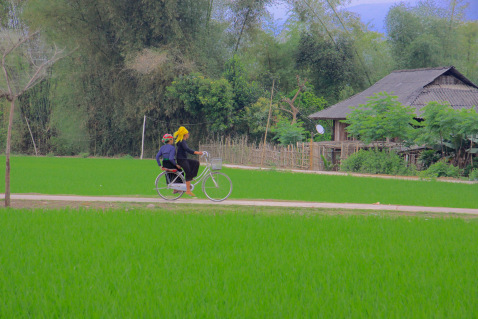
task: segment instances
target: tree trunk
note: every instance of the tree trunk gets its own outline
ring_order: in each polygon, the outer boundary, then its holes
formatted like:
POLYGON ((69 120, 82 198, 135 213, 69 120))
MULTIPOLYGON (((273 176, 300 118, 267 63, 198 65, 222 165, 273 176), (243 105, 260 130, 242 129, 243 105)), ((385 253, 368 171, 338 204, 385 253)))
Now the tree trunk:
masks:
POLYGON ((5 207, 10 207, 10 158, 11 140, 11 136, 13 121, 14 110, 15 104, 15 97, 14 97, 11 102, 10 112, 9 117, 9 121, 7 134, 6 151, 6 161, 5 184, 5 207))
POLYGON ((242 26, 241 29, 237 42, 235 48, 234 53, 236 53, 238 49, 240 41, 241 41, 242 35, 247 22, 248 17, 253 8, 249 7, 247 12, 242 26))

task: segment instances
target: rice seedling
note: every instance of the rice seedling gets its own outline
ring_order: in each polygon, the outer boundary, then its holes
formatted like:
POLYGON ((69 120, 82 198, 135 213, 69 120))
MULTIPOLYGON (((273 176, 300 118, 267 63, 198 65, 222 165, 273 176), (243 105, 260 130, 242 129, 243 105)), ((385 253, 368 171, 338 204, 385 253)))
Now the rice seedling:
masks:
POLYGON ((478 311, 476 300, 478 293, 478 221, 453 218, 389 217, 380 214, 372 216, 335 216, 319 214, 262 213, 259 208, 244 208, 223 212, 219 207, 209 213, 198 213, 189 207, 175 211, 138 209, 103 211, 81 210, 0 210, 0 318, 26 317, 113 318, 123 317, 170 318, 220 317, 225 318, 285 318, 296 317, 357 318, 473 318, 478 311))

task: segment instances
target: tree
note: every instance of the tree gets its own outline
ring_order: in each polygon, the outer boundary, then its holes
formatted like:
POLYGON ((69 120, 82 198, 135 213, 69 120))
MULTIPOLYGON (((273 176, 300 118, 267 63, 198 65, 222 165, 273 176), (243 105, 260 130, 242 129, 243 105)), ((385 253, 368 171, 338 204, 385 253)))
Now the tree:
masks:
POLYGON ((422 143, 434 149, 437 145, 441 150, 442 156, 447 156, 447 148, 451 153, 454 152, 454 161, 457 166, 464 167, 468 162, 472 162, 473 154, 476 150, 472 146, 477 142, 478 128, 478 114, 475 109, 466 109, 456 110, 452 108, 448 102, 430 102, 425 106, 423 115, 424 121, 417 135, 416 143, 422 143))
POLYGON ((6 163, 5 186, 5 207, 10 207, 10 162, 11 136, 15 106, 15 102, 28 90, 32 88, 47 76, 47 69, 53 65, 62 55, 63 51, 55 47, 53 52, 46 52, 42 50, 40 35, 39 31, 23 34, 20 31, 4 29, 0 34, 0 53, 2 54, 1 65, 3 73, 0 79, 0 98, 4 98, 10 102, 10 107, 6 146, 6 163))
POLYGON ((55 67, 55 74, 59 79, 60 85, 53 88, 56 108, 65 108, 65 101, 69 101, 70 111, 85 119, 86 139, 91 154, 111 155, 123 153, 134 155, 140 151, 141 129, 144 115, 155 121, 156 129, 146 131, 146 148, 156 148, 161 132, 170 129, 170 122, 178 123, 184 120, 183 103, 170 104, 166 89, 176 77, 199 71, 203 74, 218 76, 222 73, 227 48, 223 42, 224 24, 214 19, 216 1, 206 0, 120 0, 116 1, 98 0, 38 0, 27 2, 26 18, 31 27, 41 27, 48 39, 69 48, 79 47, 74 54, 55 67), (161 57, 160 63, 153 63, 146 72, 134 67, 136 61, 153 56, 161 57))
POLYGON ((420 144, 432 145, 439 144, 441 149, 442 154, 445 154, 444 145, 444 140, 452 134, 453 128, 453 119, 449 116, 451 108, 449 103, 431 101, 423 109, 422 117, 424 120, 416 141, 420 144))
POLYGON ((412 137, 413 127, 419 124, 416 120, 413 107, 405 106, 398 102, 397 97, 391 95, 386 92, 381 92, 373 95, 366 104, 357 107, 349 114, 344 122, 348 124, 347 130, 349 134, 360 139, 366 144, 377 141, 383 141, 387 139, 397 139, 401 141, 410 141, 412 137))
POLYGON ((267 12, 266 6, 274 2, 274 0, 232 0, 229 5, 230 13, 229 19, 231 22, 230 28, 234 39, 234 47, 233 52, 237 53, 240 45, 243 39, 246 34, 252 34, 260 25, 261 19, 267 12))
POLYGON ((275 139, 279 141, 284 146, 297 143, 303 141, 305 137, 306 133, 301 121, 298 121, 294 123, 290 123, 286 120, 281 120, 272 128, 272 132, 276 133, 275 139))
POLYGON ((283 97, 281 100, 282 103, 286 103, 288 105, 288 109, 283 108, 285 107, 280 107, 280 109, 289 113, 293 116, 292 117, 291 125, 295 124, 297 120, 297 116, 299 112, 299 108, 294 105, 295 102, 300 93, 306 90, 305 83, 307 82, 307 78, 301 82, 300 78, 297 74, 297 84, 298 88, 295 93, 292 99, 288 97, 283 97))
POLYGON ((400 3, 392 7, 388 13, 386 19, 386 24, 389 41, 394 59, 397 63, 396 68, 414 68, 433 67, 447 65, 455 65, 463 60, 466 53, 465 49, 459 49, 456 47, 462 45, 459 40, 459 31, 464 19, 463 11, 466 7, 462 0, 450 0, 448 8, 439 5, 433 0, 419 1, 416 6, 409 6, 404 3, 400 3))
POLYGON ((315 35, 307 33, 302 35, 296 58, 297 67, 306 75, 316 89, 316 94, 325 98, 329 103, 334 103, 345 97, 341 93, 349 88, 352 88, 352 93, 364 88, 366 82, 363 73, 359 69, 353 47, 353 41, 345 37, 339 36, 333 41, 322 35, 315 35))
POLYGON ((223 79, 217 80, 209 79, 200 74, 194 73, 177 79, 168 87, 168 94, 171 98, 175 98, 181 101, 185 106, 185 110, 193 116, 197 117, 203 121, 207 121, 209 129, 213 132, 218 132, 222 133, 232 128, 233 120, 233 93, 230 85, 227 80, 223 79))

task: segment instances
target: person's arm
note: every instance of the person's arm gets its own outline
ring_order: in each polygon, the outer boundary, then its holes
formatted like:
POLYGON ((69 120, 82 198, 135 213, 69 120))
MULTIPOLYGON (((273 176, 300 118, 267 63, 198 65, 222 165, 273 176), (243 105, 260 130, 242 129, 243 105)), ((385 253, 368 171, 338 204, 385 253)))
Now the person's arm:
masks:
POLYGON ((191 149, 188 147, 186 142, 184 141, 183 140, 183 145, 182 145, 185 151, 193 155, 202 155, 203 153, 204 152, 196 151, 195 151, 191 149))

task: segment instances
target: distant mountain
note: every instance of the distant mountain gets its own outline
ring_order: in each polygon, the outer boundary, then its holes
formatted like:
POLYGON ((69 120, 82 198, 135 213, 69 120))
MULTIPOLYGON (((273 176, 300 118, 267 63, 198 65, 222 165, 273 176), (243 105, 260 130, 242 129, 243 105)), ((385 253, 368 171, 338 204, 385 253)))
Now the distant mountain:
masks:
MULTIPOLYGON (((369 23, 369 29, 375 31, 386 34, 385 23, 385 18, 389 10, 394 4, 392 3, 383 3, 381 4, 365 4, 348 7, 347 10, 356 13, 360 16, 363 23, 369 23)), ((466 20, 478 20, 478 1, 474 0, 470 0, 469 5, 466 11, 466 20)))

